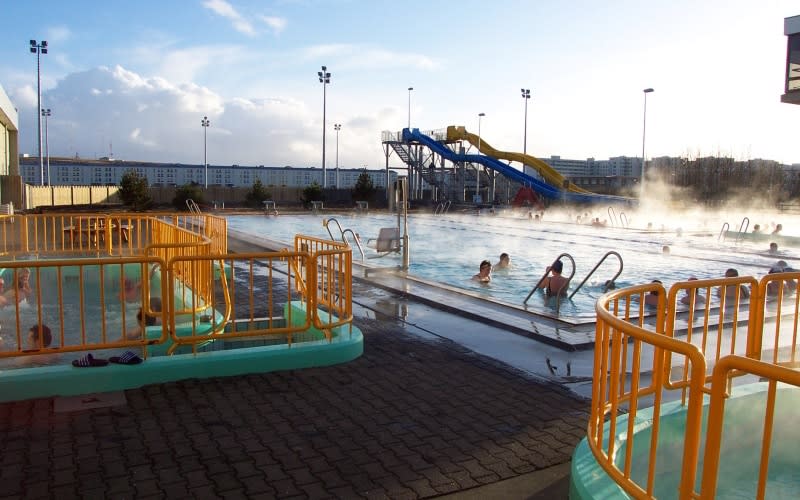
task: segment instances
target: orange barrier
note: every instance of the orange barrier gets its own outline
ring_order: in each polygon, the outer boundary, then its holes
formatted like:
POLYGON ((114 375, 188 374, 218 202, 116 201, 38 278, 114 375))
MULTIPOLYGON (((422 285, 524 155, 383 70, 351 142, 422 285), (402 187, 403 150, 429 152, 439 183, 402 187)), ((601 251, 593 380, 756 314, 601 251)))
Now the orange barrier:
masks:
POLYGON ((800 387, 800 374, 788 368, 797 366, 797 332, 800 298, 795 293, 800 272, 767 275, 759 282, 750 277, 697 280, 676 283, 668 292, 658 283, 647 284, 609 292, 599 299, 596 306, 597 318, 591 411, 587 432, 588 445, 598 463, 621 488, 634 498, 654 498, 658 475, 656 459, 665 447, 682 449, 678 498, 715 498, 720 460, 720 443, 725 417, 723 409, 735 379, 744 375, 761 377, 769 382, 769 395, 764 409, 763 428, 741 430, 741 432, 763 432, 758 479, 759 499, 764 496, 769 460, 769 442, 774 433, 773 419, 778 381, 800 387), (676 395, 678 403, 685 406, 684 433, 680 441, 665 442, 658 438, 665 402, 676 395), (650 435, 645 458, 633 455, 637 429, 637 414, 646 414, 650 435), (703 428, 710 430, 704 448, 700 436, 703 428), (703 418, 703 404, 710 399, 708 417, 703 418), (618 415, 628 413, 624 426, 618 425, 618 415), (655 311, 647 311, 647 296, 656 298, 649 301, 655 311), (711 295, 718 297, 718 305, 711 307, 711 295), (702 481, 697 481, 702 457, 702 481), (633 475, 633 468, 643 470, 643 474, 633 475))

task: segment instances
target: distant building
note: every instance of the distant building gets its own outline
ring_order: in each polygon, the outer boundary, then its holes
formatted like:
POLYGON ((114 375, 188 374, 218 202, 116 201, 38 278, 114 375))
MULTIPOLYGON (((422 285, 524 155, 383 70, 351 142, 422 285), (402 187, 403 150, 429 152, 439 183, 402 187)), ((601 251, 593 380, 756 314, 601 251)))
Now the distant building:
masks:
MULTIPOLYGON (((61 158, 50 157, 50 176, 53 185, 118 185, 126 172, 133 170, 146 179, 151 186, 178 186, 193 183, 205 185, 205 168, 201 165, 194 165, 171 163, 157 163, 126 161, 105 158, 97 160, 61 158)), ((208 166, 208 185, 218 185, 234 187, 251 187, 258 178, 265 186, 305 187, 315 182, 319 185, 323 185, 322 170, 318 168, 297 167, 229 166, 208 166)), ((338 172, 340 189, 352 189, 363 172, 367 171, 375 188, 384 189, 387 184, 386 170, 345 169, 340 168, 338 172)), ((39 184, 39 169, 38 158, 22 157, 19 162, 22 178, 27 184, 39 184)), ((337 170, 328 168, 327 173, 327 185, 334 188, 336 184, 337 170)), ((394 182, 398 176, 395 172, 390 172, 390 182, 394 182)))
MULTIPOLYGON (((549 158, 539 158, 544 162, 565 177, 571 180, 579 177, 586 178, 594 176, 599 177, 619 176, 626 177, 639 177, 641 173, 641 158, 622 156, 609 158, 608 160, 595 160, 595 158, 589 158, 585 160, 579 160, 565 159, 558 156, 552 156, 549 158)), ((537 175, 535 168, 525 166, 525 173, 532 175, 537 175)))
POLYGON ((787 51, 785 75, 785 92, 781 97, 781 101, 785 103, 800 104, 800 16, 785 18, 784 25, 784 33, 787 37, 787 51))

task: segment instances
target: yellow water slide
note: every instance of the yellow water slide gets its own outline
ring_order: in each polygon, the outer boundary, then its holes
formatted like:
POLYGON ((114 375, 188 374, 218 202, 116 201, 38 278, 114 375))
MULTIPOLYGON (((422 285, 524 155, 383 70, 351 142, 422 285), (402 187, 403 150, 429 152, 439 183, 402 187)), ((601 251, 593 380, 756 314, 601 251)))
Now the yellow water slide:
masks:
POLYGON ((530 155, 519 153, 499 151, 495 149, 484 140, 483 136, 479 139, 477 135, 467 132, 464 126, 447 126, 447 141, 465 140, 479 148, 480 153, 498 159, 519 162, 535 169, 544 179, 548 183, 562 190, 565 185, 565 181, 568 182, 567 190, 571 192, 582 193, 591 193, 591 192, 581 188, 568 181, 564 176, 541 160, 530 155))

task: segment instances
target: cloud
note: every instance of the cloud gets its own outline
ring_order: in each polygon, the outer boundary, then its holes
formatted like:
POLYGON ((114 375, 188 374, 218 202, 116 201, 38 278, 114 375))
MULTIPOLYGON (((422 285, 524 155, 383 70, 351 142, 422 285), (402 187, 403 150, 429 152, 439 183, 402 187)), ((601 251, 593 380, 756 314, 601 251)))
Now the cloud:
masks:
POLYGON ((246 19, 229 3, 224 0, 206 0, 203 4, 204 7, 212 11, 218 15, 231 21, 233 27, 237 31, 248 36, 255 36, 257 33, 251 22, 246 19))
POLYGON ((287 24, 287 19, 279 17, 261 15, 257 17, 259 17, 264 24, 272 30, 274 34, 278 35, 284 30, 287 24))

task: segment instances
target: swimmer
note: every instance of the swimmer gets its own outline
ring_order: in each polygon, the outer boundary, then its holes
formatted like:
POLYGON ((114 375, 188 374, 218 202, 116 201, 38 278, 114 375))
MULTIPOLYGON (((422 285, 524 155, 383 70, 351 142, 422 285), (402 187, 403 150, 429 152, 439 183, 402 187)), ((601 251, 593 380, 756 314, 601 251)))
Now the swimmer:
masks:
MULTIPOLYGON (((653 290, 648 293, 645 297, 644 301, 645 305, 652 306, 658 306, 659 300, 659 290, 653 290)), ((651 283, 663 284, 659 279, 655 279, 651 283)))
POLYGON ((480 264, 479 269, 479 273, 474 275, 472 278, 473 281, 484 282, 491 282, 491 275, 492 264, 487 260, 483 260, 480 264))
POLYGON ((777 254, 778 252, 778 244, 775 242, 771 242, 769 248, 768 253, 773 254, 777 254))
MULTIPOLYGON (((685 289, 685 295, 681 297, 680 302, 689 306, 695 308, 705 303, 705 298, 702 294, 700 289, 685 289), (692 291, 694 290, 694 301, 692 304, 692 291)), ((694 276, 690 276, 687 281, 694 281, 698 279, 694 276)))
POLYGON ((495 270, 502 269, 507 269, 511 267, 510 257, 508 253, 501 253, 498 263, 494 267, 495 270))
POLYGON ((566 295, 568 286, 569 280, 562 276, 563 264, 560 260, 556 260, 552 265, 546 268, 546 272, 552 275, 545 277, 541 284, 541 288, 544 290, 546 297, 561 296, 566 295))
MULTIPOLYGON (((159 316, 153 316, 144 312, 142 307, 140 308, 136 315, 137 321, 137 327, 129 331, 125 332, 125 338, 129 340, 140 340, 146 327, 156 325, 161 323, 159 316)), ((162 306, 161 299, 157 297, 150 297, 150 308, 152 312, 162 312, 162 306)))
MULTIPOLYGON (((724 286, 717 289, 716 293, 718 297, 721 297, 724 289, 724 294, 726 299, 736 299, 736 286, 724 286)), ((750 298, 750 291, 748 287, 742 284, 743 285, 739 285, 739 293, 742 298, 750 298)), ((730 268, 726 270, 725 275, 726 278, 738 277, 739 275, 738 270, 734 268, 730 268)))
POLYGON ((669 255, 671 251, 669 246, 668 245, 664 245, 662 248, 662 254, 665 255, 669 255))
POLYGON ((31 271, 27 268, 23 268, 16 272, 16 286, 4 292, 0 297, 0 307, 16 302, 20 303, 29 298, 32 293, 32 290, 30 286, 30 277, 31 271))
POLYGON ((773 232, 771 233, 776 235, 781 233, 782 229, 782 224, 777 224, 773 232))
POLYGON ((757 234, 761 232, 761 229, 759 224, 755 224, 752 232, 753 234, 757 234))

